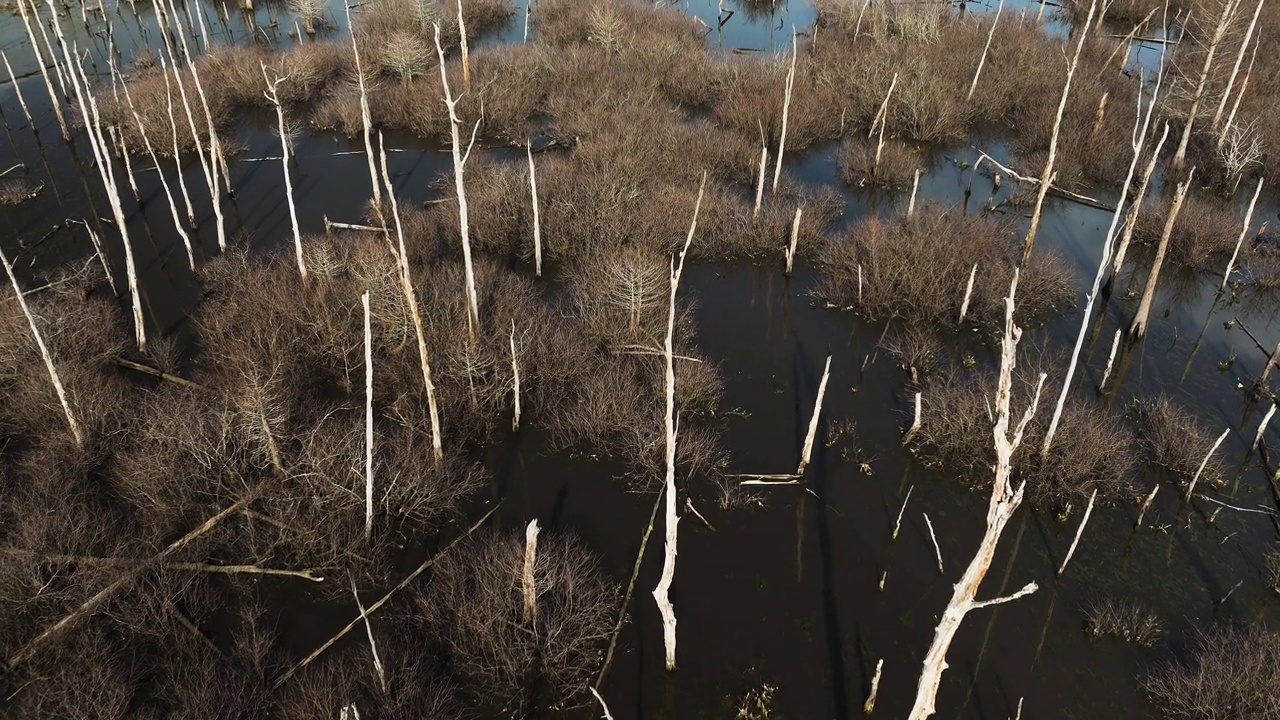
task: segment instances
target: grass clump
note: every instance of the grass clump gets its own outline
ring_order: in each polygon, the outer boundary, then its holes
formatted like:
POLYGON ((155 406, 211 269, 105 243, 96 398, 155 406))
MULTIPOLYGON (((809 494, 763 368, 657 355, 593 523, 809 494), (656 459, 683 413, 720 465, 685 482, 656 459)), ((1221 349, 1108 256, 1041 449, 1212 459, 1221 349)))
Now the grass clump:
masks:
POLYGON ((1153 612, 1138 602, 1122 600, 1106 597, 1092 604, 1086 612, 1085 625, 1086 632, 1093 637, 1110 637, 1141 647, 1152 647, 1164 636, 1164 630, 1162 622, 1153 612))
POLYGON ((1132 407, 1138 420, 1139 436, 1149 458, 1153 463, 1164 468, 1181 484, 1188 484, 1200 472, 1198 482, 1220 487, 1226 480, 1226 471, 1218 457, 1210 457, 1201 472, 1200 468, 1217 438, 1198 419, 1167 396, 1162 395, 1155 398, 1135 401, 1132 407))
MULTIPOLYGON (((1194 193, 1187 196, 1172 229, 1168 253, 1170 259, 1186 267, 1220 272, 1234 250, 1243 218, 1238 207, 1231 203, 1199 193, 1194 193)), ((1134 230, 1134 239, 1139 242, 1155 245, 1160 239, 1173 201, 1156 200, 1147 202, 1139 213, 1134 230)))
POLYGON ((907 144, 895 139, 887 140, 879 152, 880 156, 877 161, 877 141, 858 135, 846 139, 841 145, 837 160, 841 178, 848 186, 855 187, 876 186, 890 188, 901 188, 910 186, 917 171, 922 169, 918 154, 907 144))

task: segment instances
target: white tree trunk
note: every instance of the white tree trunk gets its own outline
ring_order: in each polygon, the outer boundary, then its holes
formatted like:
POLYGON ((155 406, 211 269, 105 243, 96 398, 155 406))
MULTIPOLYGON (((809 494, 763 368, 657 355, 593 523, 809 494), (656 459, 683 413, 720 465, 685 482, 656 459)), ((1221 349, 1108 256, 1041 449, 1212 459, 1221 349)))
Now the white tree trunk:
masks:
POLYGON ((375 209, 379 212, 382 204, 380 183, 376 169, 371 134, 372 124, 361 60, 354 27, 351 22, 350 4, 343 2, 347 23, 350 32, 360 99, 360 105, 364 143, 371 182, 375 209))
POLYGON ((753 225, 757 225, 759 221, 759 214, 761 209, 763 196, 763 190, 765 183, 768 159, 767 144, 764 140, 763 131, 761 135, 762 141, 762 149, 759 173, 752 218, 753 225))
POLYGON ((929 517, 926 513, 922 513, 924 519, 928 530, 935 554, 936 564, 941 574, 945 575, 945 570, 937 538, 929 517))
POLYGON ((1267 412, 1262 419, 1259 425, 1249 451, 1251 453, 1257 449, 1261 442, 1266 429, 1272 417, 1275 413, 1277 409, 1277 405, 1274 400, 1267 412))
MULTIPOLYGON (((383 693, 387 693, 388 687, 384 668, 377 649, 368 613, 359 598, 354 578, 352 575, 351 580, 351 587, 354 599, 357 605, 361 619, 365 626, 371 650, 372 658, 376 674, 383 693)), ((358 720, 359 716, 357 711, 354 717, 358 720)))
POLYGON ((84 438, 82 429, 74 414, 66 391, 61 381, 51 355, 36 324, 35 320, 28 307, 25 298, 7 258, 0 250, 0 260, 11 284, 17 301, 27 321, 58 397, 73 438, 78 446, 83 444, 84 438))
POLYGON ((863 706, 864 714, 868 715, 873 714, 874 710, 884 663, 884 659, 880 659, 877 663, 872 681, 869 695, 863 706))
POLYGON ((1129 334, 1132 339, 1140 338, 1145 334, 1147 321, 1155 293, 1163 263, 1165 259, 1176 219, 1181 209, 1195 172, 1194 166, 1190 172, 1186 181, 1178 185, 1174 200, 1164 227, 1157 251, 1150 270, 1139 305, 1130 327, 1129 334))
POLYGON ((529 522, 526 528, 526 538, 522 578, 522 590, 524 606, 524 620, 531 627, 536 627, 537 611, 537 588, 535 575, 537 555, 537 544, 539 532, 538 522, 535 518, 529 522))
POLYGON ((1214 31, 1207 48, 1204 61, 1180 141, 1171 164, 1171 169, 1175 174, 1184 165, 1189 143, 1201 102, 1205 96, 1213 60, 1238 7, 1240 0, 1226 0, 1214 31))
POLYGON ((1250 229, 1253 214, 1264 183, 1264 178, 1259 178, 1257 186, 1246 213, 1242 229, 1232 254, 1225 268, 1219 292, 1224 290, 1243 242, 1250 229))
POLYGON ((1245 55, 1250 45, 1265 0, 1258 0, 1255 10, 1242 42, 1229 78, 1227 86, 1223 93, 1211 124, 1211 131, 1218 132, 1228 98, 1230 97, 1245 55))
POLYGON ((695 233, 706 181, 705 171, 696 201, 692 222, 677 264, 673 258, 670 279, 669 306, 666 333, 664 343, 666 407, 664 425, 666 441, 665 523, 664 563, 659 583, 653 592, 663 623, 665 666, 668 671, 674 670, 676 665, 676 632, 677 620, 674 607, 670 599, 670 591, 674 578, 677 552, 678 526, 678 494, 676 484, 676 440, 674 352, 674 332, 677 291, 686 255, 695 233))
POLYGON ((1137 216, 1140 210, 1149 187, 1151 178, 1160 158, 1161 151, 1169 135, 1170 125, 1166 121, 1160 140, 1156 145, 1145 169, 1136 195, 1130 204, 1130 208, 1126 216, 1124 227, 1119 243, 1116 248, 1115 253, 1107 283, 1108 288, 1122 270, 1123 265, 1136 223, 1137 216))
POLYGON ((1092 0, 1086 20, 1079 32, 1079 36, 1074 54, 1071 59, 1052 130, 1048 155, 1045 166, 1040 176, 1041 182, 1038 189, 1036 202, 1033 208, 1031 220, 1024 243, 1023 264, 1027 264, 1033 250, 1039 227, 1043 204, 1055 176, 1054 168, 1061 125, 1075 72, 1092 23, 1098 0, 1092 0))
POLYGON ((1073 556, 1086 525, 1091 515, 1096 500, 1097 492, 1096 487, 1092 493, 1085 510, 1084 514, 1075 534, 1074 538, 1064 559, 1058 570, 1058 576, 1062 575, 1073 556))
POLYGON ((1195 487, 1209 460, 1223 442, 1230 432, 1229 427, 1219 436, 1202 461, 1195 474, 1188 486, 1185 499, 1189 501, 1194 492, 1195 487))
POLYGON ((399 276, 402 293, 413 323, 418 347, 420 364, 427 396, 431 427, 433 458, 438 465, 443 457, 440 421, 434 386, 432 378, 425 330, 412 281, 401 221, 398 211, 398 205, 387 168, 385 145, 379 133, 379 145, 381 165, 381 176, 386 185, 387 194, 393 217, 399 249, 395 254, 399 267, 399 276))
MULTIPOLYGON (((47 92, 64 140, 70 142, 71 136, 61 109, 61 101, 49 77, 46 60, 43 56, 39 43, 33 31, 24 0, 18 0, 17 4, 19 9, 36 62, 45 84, 47 92)), ((50 57, 56 69, 58 63, 56 57, 50 57)), ((32 10, 36 9, 33 1, 32 10)), ((37 26, 39 22, 38 16, 36 20, 37 26)), ((14 86, 18 87, 15 81, 14 86)))
POLYGON ((457 196, 467 289, 469 335, 473 341, 479 332, 480 322, 469 234, 468 208, 464 185, 464 164, 474 144, 475 136, 474 131, 465 156, 462 154, 459 130, 460 121, 456 112, 456 102, 452 95, 448 82, 444 53, 440 41, 440 26, 435 24, 435 38, 445 102, 450 117, 451 151, 454 168, 454 177, 457 196))
POLYGON ((966 288, 959 316, 958 324, 963 325, 971 299, 973 289, 976 275, 977 263, 975 262, 971 269, 971 272, 967 282, 966 288))
POLYGON ((160 161, 149 139, 144 123, 134 107, 128 88, 121 77, 120 82, 124 89, 125 97, 138 128, 149 156, 154 164, 174 222, 175 229, 183 241, 191 270, 195 271, 195 264, 193 246, 189 235, 184 228, 172 191, 161 167, 160 161))
POLYGON ((824 398, 829 378, 829 372, 832 357, 829 355, 826 360, 823 375, 820 382, 814 410, 809 423, 800 461, 796 473, 797 477, 803 475, 810 461, 813 445, 815 439, 824 398))
POLYGON ((907 217, 912 217, 914 213, 919 184, 922 174, 921 169, 917 168, 914 174, 913 185, 907 212, 907 217))
POLYGON ((365 533, 366 542, 371 538, 373 523, 374 506, 373 495, 374 480, 373 469, 373 449, 374 443, 373 420, 373 371, 370 294, 367 290, 362 296, 364 320, 365 398, 365 497, 366 504, 365 533))
POLYGON ((1117 328, 1113 337, 1113 341, 1103 375, 1099 384, 1099 389, 1104 388, 1112 370, 1115 358, 1122 334, 1122 330, 1117 328))
POLYGON ((1142 111, 1142 98, 1140 93, 1131 144, 1133 155, 1107 233, 1103 238, 1102 249, 1094 280, 1086 299, 1086 304, 1082 314, 1080 326, 1058 398, 1040 452, 1042 461, 1047 455, 1056 432, 1074 376, 1094 303, 1107 272, 1112 254, 1112 240, 1115 236, 1129 190, 1146 141, 1148 130, 1155 111, 1163 75, 1162 70, 1159 75, 1145 117, 1142 111))
POLYGON ((542 254, 540 220, 540 212, 537 187, 535 166, 532 154, 530 139, 526 145, 529 166, 530 184, 532 201, 533 233, 535 257, 535 273, 537 277, 541 277, 542 265, 542 254))
POLYGON ((789 71, 785 82, 783 111, 779 141, 771 192, 776 192, 779 182, 782 169, 789 115, 789 107, 791 101, 796 70, 797 52, 797 43, 796 34, 793 27, 792 57, 789 71))
POLYGON ((178 141, 177 128, 173 106, 171 86, 167 70, 164 70, 165 62, 162 57, 161 62, 163 75, 166 87, 166 94, 167 108, 171 129, 173 156, 176 177, 186 210, 188 228, 195 231, 198 227, 195 218, 195 212, 185 180, 181 159, 181 153, 178 141))
POLYGON ((266 72, 265 63, 260 62, 263 75, 267 83, 267 90, 263 93, 275 107, 278 121, 278 130, 281 142, 282 154, 281 158, 285 185, 287 203, 289 210, 295 248, 296 261, 302 278, 306 282, 308 275, 303 255, 301 235, 293 195, 293 190, 289 165, 290 151, 288 134, 285 124, 282 103, 279 99, 277 90, 278 86, 285 78, 279 76, 273 81, 269 79, 266 72))
POLYGON ((986 606, 1010 601, 1036 591, 1038 587, 1033 581, 1011 596, 985 601, 975 600, 980 585, 990 566, 999 540, 1007 523, 1022 500, 1025 482, 1014 489, 1010 482, 1012 456, 1021 442, 1025 428, 1034 415, 1045 376, 1041 373, 1031 402, 1013 432, 1009 435, 1012 375, 1016 362, 1016 349, 1022 331, 1014 325, 1013 316, 1018 274, 1016 269, 1006 301, 1005 326, 999 379, 996 397, 996 420, 993 431, 997 459, 991 497, 986 518, 987 527, 978 549, 959 582, 955 585, 952 597, 943 613, 925 658, 914 704, 909 716, 910 720, 923 720, 935 713, 935 701, 942 675, 946 667, 946 653, 965 616, 971 611, 986 606))
POLYGON ((463 14, 462 0, 457 0, 457 9, 458 27, 460 36, 461 63, 463 72, 464 90, 469 89, 471 84, 471 77, 469 59, 469 53, 466 29, 463 14))
POLYGON ((510 339, 511 365, 512 363, 514 406, 512 424, 512 431, 518 431, 520 425, 521 413, 520 384, 520 376, 517 358, 516 345, 514 333, 515 329, 514 319, 512 319, 510 339))
POLYGON ((901 506, 891 536, 891 541, 896 541, 899 533, 902 519, 914 486, 910 486, 901 506))
POLYGON ((985 62, 1003 6, 1003 0, 1000 0, 997 11, 993 20, 983 51, 965 100, 971 100, 979 80, 985 62))
POLYGON ((11 82, 20 105, 28 124, 33 130, 33 132, 38 132, 24 98, 23 94, 11 67, 7 57, 7 53, 0 51, 0 56, 3 60, 11 82))
POLYGON ((785 275, 790 276, 793 269, 793 263, 798 241, 799 231, 803 207, 798 207, 795 214, 791 230, 789 246, 786 252, 786 258, 785 275))

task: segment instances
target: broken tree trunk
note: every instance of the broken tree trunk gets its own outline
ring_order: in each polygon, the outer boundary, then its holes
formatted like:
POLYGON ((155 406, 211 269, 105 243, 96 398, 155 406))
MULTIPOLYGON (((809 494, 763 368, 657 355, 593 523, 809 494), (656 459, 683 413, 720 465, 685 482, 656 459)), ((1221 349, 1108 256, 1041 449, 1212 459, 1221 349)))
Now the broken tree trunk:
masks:
POLYGON ((536 172, 531 147, 531 139, 526 144, 529 167, 529 172, 532 201, 533 232, 535 265, 535 275, 541 278, 542 262, 542 254, 540 220, 540 213, 536 180, 536 172))
POLYGON ((1253 214, 1264 183, 1264 178, 1259 178, 1255 192, 1247 209, 1242 229, 1229 260, 1224 271, 1222 280, 1219 291, 1220 293, 1224 290, 1227 283, 1243 242, 1250 228, 1253 214))
POLYGON ((795 214, 792 226, 789 245, 786 251, 786 256, 785 275, 790 276, 792 272, 794 259, 799 235, 799 231, 803 207, 798 207, 795 214))
POLYGON ((1173 203, 1165 223, 1155 257, 1153 261, 1139 305, 1129 329, 1130 340, 1140 339, 1145 333, 1147 322, 1163 263, 1165 259, 1175 223, 1195 172, 1194 166, 1190 172, 1186 181, 1178 185, 1173 203))
POLYGON ((791 102, 796 71, 797 49, 797 42, 796 33, 793 27, 792 57, 789 70, 785 82, 783 111, 779 141, 771 192, 776 193, 782 171, 787 129, 789 117, 789 107, 791 102))
POLYGON ((707 175, 704 171, 694 210, 692 222, 677 263, 674 257, 671 264, 668 318, 664 344, 665 368, 665 391, 666 405, 664 425, 666 443, 665 510, 665 528, 664 561, 660 580, 653 594, 662 618, 665 660, 665 666, 668 671, 674 670, 676 663, 676 632, 677 620, 674 607, 670 599, 670 590, 673 582, 676 563, 678 531, 678 492, 676 486, 676 440, 674 352, 674 332, 677 292, 685 258, 695 233, 707 175))
POLYGON ((1098 489, 1094 488, 1087 505, 1082 519, 1067 553, 1057 573, 1060 577, 1064 572, 1074 554, 1085 527, 1091 515, 1096 499, 1098 489))
POLYGON ((537 611, 537 589, 535 576, 537 556, 537 543, 539 532, 538 522, 535 518, 529 522, 526 528, 526 537, 522 577, 522 589, 524 613, 524 621, 531 627, 536 627, 537 611))
POLYGON ((967 94, 966 101, 971 100, 979 80, 1002 10, 1004 0, 1000 0, 998 6, 997 11, 992 22, 983 52, 967 94))
POLYGON ((514 403, 512 425, 513 432, 519 430, 521 415, 520 382, 520 376, 518 364, 515 337, 515 324, 513 318, 511 322, 510 345, 512 371, 513 373, 513 389, 514 403))
POLYGON ((828 381, 832 356, 828 356, 825 363, 823 375, 820 382, 814 410, 809 423, 800 461, 795 476, 803 475, 810 461, 813 445, 816 435, 824 397, 828 381))
POLYGON ((8 259, 0 252, 0 258, 13 289, 19 306, 28 322, 31 331, 58 397, 71 433, 78 447, 83 444, 83 432, 71 407, 66 390, 61 381, 51 355, 35 322, 8 259))
POLYGON ((1202 461, 1188 486, 1184 501, 1189 501, 1194 491, 1195 487, 1209 460, 1226 438, 1230 432, 1230 428, 1227 428, 1216 440, 1202 461))
POLYGON ((1011 595, 984 601, 975 600, 980 585, 993 560, 996 547, 1005 527, 1022 500, 1026 482, 1015 488, 1011 485, 1012 457, 1022 440, 1025 429, 1034 415, 1045 376, 1041 374, 1031 401, 1013 432, 1009 434, 1011 397, 1017 345, 1022 331, 1014 325, 1013 316, 1018 274, 1015 270, 1006 302, 1005 323, 999 379, 996 395, 996 420, 993 431, 997 459, 994 480, 986 518, 987 527, 977 551, 959 582, 955 584, 953 594, 935 630, 935 635, 924 661, 910 720, 922 720, 934 714, 936 697, 941 678, 946 666, 945 658, 950 645, 965 616, 976 609, 1013 600, 1036 591, 1038 587, 1033 581, 1011 595))
POLYGON ((1022 263, 1025 267, 1032 253, 1039 227, 1043 204, 1055 176, 1054 170, 1060 130, 1074 75, 1096 11, 1097 0, 1092 0, 1087 17, 1079 33, 1077 44, 1069 65, 1053 127, 1045 167, 1040 176, 1042 179, 1032 213, 1030 225, 1024 243, 1022 263))

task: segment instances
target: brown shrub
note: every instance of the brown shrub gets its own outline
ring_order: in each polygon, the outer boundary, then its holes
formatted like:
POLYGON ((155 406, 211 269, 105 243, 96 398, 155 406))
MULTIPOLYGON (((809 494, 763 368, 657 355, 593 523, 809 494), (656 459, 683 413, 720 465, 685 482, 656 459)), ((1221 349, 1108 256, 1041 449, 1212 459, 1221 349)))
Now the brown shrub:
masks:
POLYGON ((1236 626, 1221 625, 1198 635, 1193 656, 1184 662, 1170 662, 1143 679, 1143 685, 1156 703, 1170 717, 1203 720, 1225 717, 1252 718, 1280 718, 1280 697, 1274 690, 1280 682, 1280 636, 1261 627, 1248 629, 1236 626))
MULTIPOLYGON (((1243 219, 1236 205, 1196 192, 1187 196, 1174 224, 1167 257, 1181 265, 1198 270, 1221 270, 1234 250, 1243 219)), ((1159 242, 1172 201, 1155 200, 1147 202, 1139 213, 1134 230, 1134 239, 1140 242, 1155 244, 1159 242)))
POLYGON ((35 198, 43 188, 43 184, 37 183, 28 178, 0 178, 0 206, 10 206, 19 205, 35 198))
POLYGON ((543 533, 539 539, 534 573, 537 591, 537 612, 532 624, 525 618, 522 585, 525 548, 523 533, 488 533, 477 535, 436 562, 430 584, 418 600, 418 611, 436 627, 448 647, 450 663, 477 701, 489 706, 516 711, 528 708, 531 686, 542 691, 546 705, 563 706, 591 702, 586 690, 611 632, 619 587, 604 578, 594 557, 573 537, 543 533))
MULTIPOLYGON (((1152 399, 1137 400, 1132 405, 1139 422, 1139 435, 1151 461, 1169 471, 1179 483, 1185 484, 1193 480, 1217 438, 1196 418, 1167 396, 1162 395, 1152 399)), ((1201 474, 1198 482, 1213 486, 1220 486, 1226 480, 1226 471, 1218 457, 1210 457, 1201 474)))
MULTIPOLYGON (((982 217, 964 216, 928 202, 918 207, 914 216, 884 220, 872 216, 853 224, 843 235, 828 240, 818 254, 823 273, 815 292, 825 303, 856 310, 873 319, 900 318, 911 322, 944 326, 956 323, 973 263, 979 265, 967 318, 981 326, 992 326, 1003 318, 1003 302, 1014 267, 1020 263, 1021 249, 1013 224, 982 217), (859 267, 863 278, 859 290, 859 267)), ((1023 323, 1044 317, 1070 298, 1070 276, 1054 253, 1038 250, 1020 276, 1018 311, 1023 323)))
MULTIPOLYGON (((1058 394, 1051 382, 1042 390, 1040 410, 1028 427, 1013 461, 1015 475, 1027 481, 1027 492, 1035 502, 1062 505, 1085 502, 1095 489, 1103 502, 1117 502, 1134 498, 1133 472, 1136 467, 1135 438, 1122 423, 1103 408, 1069 397, 1047 457, 1041 460, 1040 450, 1053 410, 1047 403, 1058 394)), ((975 371, 955 369, 929 381, 923 389, 922 427, 918 436, 922 458, 959 472, 963 478, 981 488, 990 482, 994 458, 988 400, 996 381, 994 369, 975 371)), ((1024 361, 1020 363, 1015 376, 1014 407, 1025 407, 1034 391, 1037 370, 1024 361)))
POLYGON ((841 145, 837 160, 842 180, 851 187, 879 186, 893 188, 899 188, 911 185, 915 172, 921 169, 919 155, 905 143, 892 139, 886 141, 877 160, 877 141, 859 134, 847 138, 841 145))

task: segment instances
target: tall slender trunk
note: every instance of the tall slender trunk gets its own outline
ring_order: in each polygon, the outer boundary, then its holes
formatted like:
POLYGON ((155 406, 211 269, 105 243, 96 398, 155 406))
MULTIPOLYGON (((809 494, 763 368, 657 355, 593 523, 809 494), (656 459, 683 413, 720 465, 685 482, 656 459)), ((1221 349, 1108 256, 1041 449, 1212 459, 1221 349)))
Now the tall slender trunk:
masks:
POLYGON ((82 429, 73 412, 66 390, 61 381, 51 355, 28 307, 23 293, 7 258, 0 250, 0 260, 11 284, 17 301, 27 321, 62 407, 68 426, 77 446, 82 445, 84 438, 82 429))
POLYGON ((1087 39, 1097 5, 1097 0, 1091 0, 1089 11, 1077 42, 1076 48, 1069 65, 1054 123, 1046 163, 1040 177, 1040 183, 1029 227, 1024 243, 1022 263, 1026 265, 1032 253, 1038 232, 1044 200, 1052 184, 1055 174, 1054 170, 1060 130, 1074 75, 1085 43, 1087 39))
POLYGON ((364 142, 372 188, 375 210, 381 207, 381 187, 375 163, 371 136, 372 132, 372 124, 360 54, 357 42, 355 29, 351 22, 350 5, 344 2, 344 9, 351 38, 360 99, 360 107, 364 142))
POLYGON ((1130 326, 1129 335, 1132 340, 1140 339, 1145 333, 1147 322, 1163 263, 1166 257, 1174 225, 1181 209, 1195 172, 1194 166, 1188 175, 1188 179, 1178 185, 1173 203, 1165 223, 1155 257, 1137 310, 1130 326))
POLYGON ((694 210, 693 219, 678 261, 673 258, 671 265, 668 319, 664 343, 666 409, 664 419, 666 472, 664 488, 665 496, 665 533, 664 562, 660 580, 653 594, 662 619, 665 659, 665 666, 668 671, 674 670, 676 665, 676 630, 677 620, 670 596, 676 565, 679 514, 678 509, 678 491, 676 485, 676 440, 677 426, 675 414, 676 379, 674 372, 674 332, 677 292, 685 258, 695 233, 706 181, 706 173, 704 172, 694 210))
POLYGON ((1218 132, 1227 101, 1232 92, 1245 55, 1250 45, 1265 0, 1258 0, 1254 13, 1241 44, 1226 87, 1221 97, 1210 127, 1211 131, 1218 132))
POLYGON ((530 139, 526 147, 528 159, 532 208, 535 267, 535 273, 537 277, 541 277, 542 263, 542 254, 539 201, 536 180, 536 172, 533 159, 530 139))
POLYGON ((789 108, 792 98, 798 52, 796 34, 793 28, 792 56, 790 66, 785 83, 783 112, 778 147, 778 154, 776 160, 771 192, 776 192, 779 183, 783 165, 783 160, 789 116, 789 108))
POLYGON ((1170 125, 1166 122, 1160 139, 1153 150, 1149 161, 1144 170, 1142 179, 1137 193, 1130 205, 1125 220, 1123 231, 1115 252, 1108 278, 1104 286, 1104 291, 1108 292, 1122 269, 1136 224, 1138 214, 1141 210, 1152 176, 1160 158, 1161 151, 1169 135, 1170 125))
POLYGON ((364 323, 365 397, 365 501, 366 505, 365 532, 366 542, 371 538, 374 512, 373 489, 374 485, 373 458, 374 435, 373 428, 373 370, 370 292, 366 291, 362 296, 362 303, 364 323))
POLYGON ((268 88, 263 94, 275 107, 282 152, 282 168, 284 177, 287 203, 292 227, 296 260, 302 280, 307 281, 308 275, 303 254, 301 236, 294 199, 289 163, 290 153, 288 133, 285 124, 282 104, 278 95, 278 85, 287 78, 278 76, 274 81, 268 77, 264 62, 260 62, 263 76, 268 88))
MULTIPOLYGON (((26 0, 18 0, 18 5, 30 45, 31 45, 36 62, 46 87, 53 110, 61 131, 64 141, 71 142, 71 136, 61 109, 61 100, 55 90, 47 70, 46 63, 38 41, 32 28, 29 16, 26 9, 26 0)), ((55 66, 57 65, 57 60, 53 59, 55 66)))
POLYGON ((1238 7, 1240 0, 1225 0, 1217 25, 1207 47, 1204 60, 1180 140, 1171 165, 1171 172, 1178 173, 1184 165, 1187 151, 1200 105, 1206 93, 1213 60, 1238 7))
POLYGON ((474 341, 479 333, 480 323, 469 232, 468 208, 464 184, 464 165, 474 145, 478 123, 473 131, 471 141, 464 156, 462 152, 459 131, 460 121, 456 112, 456 103, 449 86, 443 49, 440 42, 440 28, 438 22, 435 26, 435 42, 438 54, 440 71, 443 89, 450 120, 451 144, 451 152, 454 168, 455 191, 456 190, 467 287, 468 315, 468 327, 470 339, 474 341))
POLYGON ((985 62, 1003 7, 1003 0, 999 0, 998 8, 992 22, 986 42, 972 81, 967 94, 966 101, 971 100, 974 93, 984 66, 985 62))
POLYGON ((1228 281, 1234 264, 1244 240, 1250 228, 1253 214, 1263 186, 1265 178, 1259 178, 1255 192, 1248 206, 1241 231, 1231 256, 1225 268, 1219 292, 1223 291, 1228 281))

